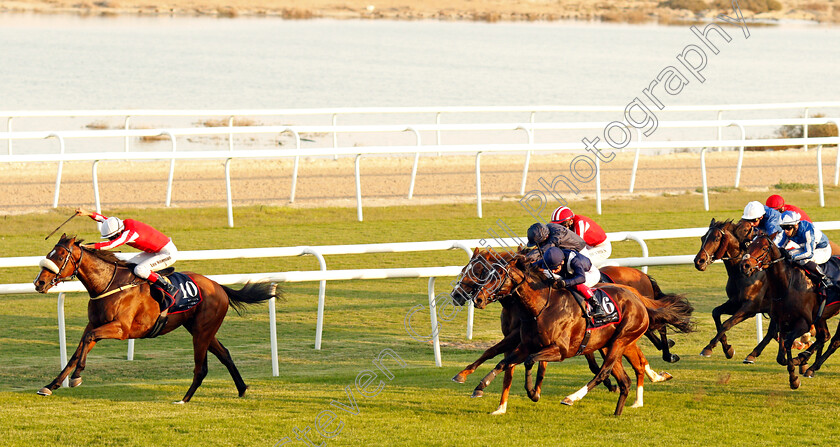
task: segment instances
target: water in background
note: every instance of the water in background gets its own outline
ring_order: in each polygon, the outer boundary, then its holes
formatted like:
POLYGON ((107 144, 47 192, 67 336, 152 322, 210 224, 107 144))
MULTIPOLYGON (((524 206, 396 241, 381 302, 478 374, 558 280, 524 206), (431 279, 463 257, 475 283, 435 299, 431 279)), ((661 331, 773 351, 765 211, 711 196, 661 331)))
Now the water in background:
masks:
MULTIPOLYGON (((493 23, 421 21, 352 21, 318 20, 289 21, 271 18, 95 17, 0 14, 0 44, 4 50, 0 70, 0 110, 153 108, 192 109, 466 105, 624 105, 637 96, 666 65, 678 65, 675 57, 687 44, 700 44, 687 26, 622 25, 572 22, 538 23, 493 23)), ((662 98, 666 105, 840 100, 840 27, 790 24, 778 27, 751 27, 749 40, 735 27, 726 27, 733 40, 727 44, 715 37, 721 54, 709 56, 705 84, 693 79, 678 96, 662 98)), ((622 116, 577 114, 572 119, 619 120, 622 116)), ((37 128, 37 120, 15 120, 15 130, 37 128)), ((540 122, 565 118, 541 116, 540 122)), ((527 116, 492 120, 527 120, 527 116)), ((784 111, 780 116, 796 116, 797 112, 784 111)))

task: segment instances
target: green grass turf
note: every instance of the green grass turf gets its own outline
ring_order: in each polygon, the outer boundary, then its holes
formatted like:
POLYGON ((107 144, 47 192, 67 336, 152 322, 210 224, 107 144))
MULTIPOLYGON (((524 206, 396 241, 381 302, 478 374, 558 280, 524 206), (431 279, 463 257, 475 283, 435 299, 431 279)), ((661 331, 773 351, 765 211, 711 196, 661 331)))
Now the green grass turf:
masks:
MULTIPOLYGON (((697 333, 675 336, 680 363, 665 364, 647 340, 640 343, 655 370, 667 370, 676 377, 666 384, 647 384, 644 409, 626 408, 622 418, 612 417, 617 397, 600 386, 571 408, 559 403, 592 377, 580 358, 549 366, 541 402, 532 404, 524 394, 521 367, 517 371, 506 416, 489 416, 497 406, 502 379, 493 382, 482 399, 468 398, 473 388, 494 362, 483 365, 463 386, 448 380, 500 337, 497 305, 476 313, 474 341, 464 340, 466 311, 442 325, 443 368, 434 367, 431 345, 413 340, 405 333, 404 316, 413 306, 426 303, 426 279, 330 282, 327 286, 327 310, 322 351, 313 350, 318 283, 285 284, 286 300, 277 307, 281 377, 270 376, 267 305, 252 306, 243 317, 230 312, 219 333, 251 389, 240 399, 226 370, 211 356, 208 377, 189 405, 173 405, 189 387, 193 369, 191 339, 183 329, 157 339, 138 341, 135 362, 125 361, 125 342, 101 341, 91 353, 81 388, 59 389, 48 399, 34 394, 59 372, 55 295, 0 295, 0 445, 137 446, 158 445, 213 446, 270 446, 308 426, 315 445, 493 445, 497 444, 572 445, 787 445, 804 436, 809 444, 834 445, 840 432, 838 416, 840 373, 832 360, 797 391, 789 390, 785 369, 774 362, 775 344, 771 344, 755 366, 740 363, 756 342, 754 319, 730 331, 736 357, 727 361, 718 348, 711 359, 696 355, 714 334, 710 311, 724 300, 725 273, 718 265, 703 274, 688 266, 650 268, 665 291, 686 293, 696 308, 697 333), (404 369, 388 362, 395 375, 375 397, 363 397, 353 383, 360 371, 375 369, 371 360, 388 347, 408 364, 404 369), (341 431, 329 440, 314 432, 316 416, 324 410, 334 410, 341 420, 341 431), (359 413, 352 415, 329 405, 333 399, 347 404, 346 386, 353 390, 359 413)), ((533 220, 514 202, 486 202, 483 219, 475 219, 475 205, 367 208, 364 222, 355 222, 355 209, 293 209, 258 207, 235 209, 236 228, 226 228, 225 209, 105 210, 109 213, 144 220, 171 235, 181 250, 303 245, 320 245, 479 238, 500 218, 521 234, 533 220)), ((747 200, 763 200, 768 193, 734 191, 712 195, 713 212, 698 211, 703 199, 697 194, 605 201, 603 216, 595 216, 593 202, 573 203, 575 211, 595 217, 607 231, 679 228, 707 225, 711 218, 737 218, 747 200)), ((72 211, 62 209, 41 214, 4 217, 0 232, 2 256, 46 255, 55 241, 42 239, 72 211)), ((329 268, 429 266, 465 264, 465 254, 455 251, 326 257, 329 268)), ((316 269, 318 264, 310 257, 178 262, 177 267, 209 274, 316 269)), ((840 220, 837 198, 829 195, 829 208, 818 208, 814 192, 787 191, 785 199, 807 210, 815 220, 840 220)), ((68 348, 72 351, 86 323, 86 299, 79 293, 67 299, 68 348)), ((649 242, 651 255, 696 254, 700 241, 694 238, 649 242)), ((0 283, 32 281, 37 268, 0 270, 0 283)), ((78 218, 66 226, 67 231, 89 239, 98 238, 93 222, 78 218)), ((614 243, 614 257, 639 255, 638 246, 632 242, 614 243)), ((428 328, 427 312, 416 313, 415 330, 428 328)), ((438 278, 437 292, 447 291, 450 278, 438 278)), ((840 232, 828 232, 831 238, 840 239, 840 232)))

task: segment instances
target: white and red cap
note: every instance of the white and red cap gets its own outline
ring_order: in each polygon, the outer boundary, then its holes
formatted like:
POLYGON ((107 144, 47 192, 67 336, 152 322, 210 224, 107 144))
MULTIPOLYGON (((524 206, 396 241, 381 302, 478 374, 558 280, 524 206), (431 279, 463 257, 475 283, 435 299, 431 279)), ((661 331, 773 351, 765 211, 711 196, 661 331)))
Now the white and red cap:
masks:
POLYGON ((568 207, 562 206, 559 207, 553 212, 551 220, 552 223, 559 223, 565 221, 574 217, 575 215, 568 207))

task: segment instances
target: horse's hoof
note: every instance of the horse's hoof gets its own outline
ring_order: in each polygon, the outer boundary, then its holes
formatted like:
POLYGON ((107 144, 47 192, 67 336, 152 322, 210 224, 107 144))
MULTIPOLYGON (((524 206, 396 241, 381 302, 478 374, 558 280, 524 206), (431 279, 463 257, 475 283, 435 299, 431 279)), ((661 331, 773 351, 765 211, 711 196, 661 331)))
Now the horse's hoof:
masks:
POLYGON ((573 400, 568 397, 565 397, 561 402, 561 404, 569 406, 572 406, 574 402, 573 400))
POLYGON ((712 350, 709 348, 705 348, 701 351, 700 356, 707 357, 711 357, 712 353, 712 350))
POLYGON ((82 384, 82 378, 80 377, 76 378, 74 378, 69 381, 69 386, 72 387, 76 387, 82 384))
POLYGON ((490 414, 492 415, 502 415, 506 413, 507 402, 504 402, 506 403, 500 405, 497 409, 490 414))
POLYGON ((182 400, 181 401, 173 402, 173 404, 178 405, 182 405, 186 403, 182 400))
POLYGON ((800 378, 798 377, 795 379, 790 381, 790 385, 791 389, 795 390, 799 388, 801 384, 800 378))
POLYGON ((662 381, 667 381, 672 379, 673 377, 671 374, 665 371, 663 371, 659 374, 662 378, 661 382, 662 381))
POLYGON ((725 357, 728 359, 729 359, 733 358, 734 354, 734 347, 730 346, 728 348, 724 350, 725 357))
POLYGON ((473 394, 472 392, 471 398, 478 398, 483 397, 484 393, 482 390, 474 390, 473 394))
POLYGON ((809 369, 803 373, 804 377, 809 378, 813 378, 814 376, 814 370, 810 369, 809 369))
POLYGON ((42 388, 36 393, 43 396, 48 396, 52 395, 52 391, 49 388, 45 387, 43 388, 42 388))
POLYGON ((676 354, 671 354, 670 359, 664 359, 666 362, 671 363, 675 363, 679 361, 680 359, 680 357, 676 354))
POLYGON ((634 404, 629 407, 632 408, 639 408, 643 407, 643 404, 638 403, 634 403, 634 404))
POLYGON ((669 348, 673 348, 675 344, 675 341, 672 339, 668 339, 668 346, 669 348))
POLYGON ((755 357, 751 355, 748 355, 743 361, 744 364, 754 364, 755 362, 755 357))
POLYGON ((453 382, 464 384, 466 380, 466 376, 462 375, 462 373, 458 373, 452 379, 453 382))
POLYGON ((528 397, 534 402, 538 402, 539 401, 541 396, 540 393, 528 393, 528 397))

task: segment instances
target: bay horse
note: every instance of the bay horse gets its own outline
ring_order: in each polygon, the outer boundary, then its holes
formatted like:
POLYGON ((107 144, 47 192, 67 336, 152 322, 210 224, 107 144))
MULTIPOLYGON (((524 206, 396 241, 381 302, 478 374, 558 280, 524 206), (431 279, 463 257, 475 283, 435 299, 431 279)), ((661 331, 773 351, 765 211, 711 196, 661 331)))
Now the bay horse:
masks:
MULTIPOLYGON (((501 320, 501 328, 504 338, 495 345, 489 348, 476 360, 454 376, 452 380, 458 383, 465 383, 467 377, 486 361, 500 354, 512 351, 519 343, 520 339, 519 335, 520 315, 512 297, 502 297, 497 300, 502 305, 501 320)), ((655 300, 665 295, 654 279, 637 269, 618 266, 606 266, 598 269, 613 282, 633 287, 644 296, 655 300)), ((652 328, 644 333, 661 352, 663 360, 670 363, 679 361, 679 356, 670 352, 673 342, 667 338, 666 327, 659 328, 659 335, 652 328)), ((509 261, 512 255, 507 252, 501 255, 488 250, 487 258, 479 258, 479 249, 476 248, 470 261, 461 272, 461 279, 466 275, 477 276, 474 271, 483 260, 492 258, 496 261, 509 261)), ((456 305, 463 305, 470 299, 468 291, 464 290, 460 280, 450 293, 456 305)), ((655 382, 667 380, 646 366, 645 373, 655 382)), ((599 368, 592 355, 586 355, 587 361, 593 373, 597 373, 599 368)), ((614 387, 607 378, 604 383, 610 391, 615 391, 614 387)), ((539 389, 536 394, 529 393, 529 397, 536 402, 539 398, 539 389)), ((544 376, 544 366, 541 362, 538 377, 544 376)), ((506 373, 505 382, 510 380, 506 373)))
MULTIPOLYGON (((612 373, 618 383, 619 397, 615 413, 621 415, 628 393, 629 379, 620 360, 625 353, 636 371, 645 371, 641 361, 645 357, 635 344, 652 323, 655 328, 671 323, 679 332, 690 332, 692 325, 690 321, 691 305, 682 297, 674 295, 668 300, 654 301, 641 297, 635 289, 617 284, 603 284, 598 287, 614 298, 622 316, 620 322, 593 331, 585 344, 586 324, 579 306, 567 289, 558 290, 547 283, 540 271, 535 271, 520 252, 507 262, 494 262, 488 259, 486 265, 476 276, 466 275, 462 281, 470 289, 469 294, 479 307, 505 296, 513 296, 520 313, 520 343, 476 386, 476 392, 482 392, 498 373, 524 362, 526 369, 526 387, 531 388, 530 370, 535 362, 559 361, 581 354, 590 354, 605 348, 606 353, 603 365, 593 379, 577 392, 565 398, 563 404, 571 405, 612 373)), ((499 407, 493 414, 503 414, 506 410, 509 387, 507 383, 499 407)))
MULTIPOLYGON (((727 341, 726 332, 736 325, 760 313, 770 313, 770 300, 767 296, 767 280, 764 271, 757 271, 750 275, 745 274, 739 265, 747 243, 752 233, 753 227, 744 222, 735 223, 731 220, 719 221, 712 219, 708 230, 701 238, 701 247, 694 259, 694 266, 699 271, 703 271, 716 260, 722 260, 726 269, 728 277, 725 290, 728 298, 726 302, 714 308, 712 314, 717 332, 699 355, 709 358, 719 341, 727 359, 732 359, 735 350, 727 341), (732 315, 721 324, 721 314, 732 315)), ((743 363, 752 364, 766 346, 776 335, 776 322, 771 318, 766 335, 745 359, 743 363)))
POLYGON ((749 245, 740 265, 746 275, 759 270, 766 270, 769 286, 768 294, 772 297, 771 306, 771 317, 776 320, 779 333, 779 351, 777 357, 777 363, 788 366, 790 389, 797 389, 800 385, 800 380, 794 371, 798 365, 802 370, 815 348, 819 362, 806 371, 806 376, 811 377, 830 354, 823 356, 822 349, 829 337, 826 320, 840 312, 840 303, 834 303, 825 307, 822 317, 815 323, 819 305, 819 298, 817 294, 817 283, 801 268, 787 261, 784 252, 772 242, 771 236, 763 234, 755 238, 749 245), (816 340, 809 350, 801 353, 796 358, 792 357, 791 350, 794 340, 809 331, 814 324, 817 332, 816 340))
MULTIPOLYGON (((41 270, 34 282, 37 292, 44 293, 62 281, 75 277, 83 284, 91 297, 88 303, 88 322, 77 348, 65 367, 53 381, 37 392, 47 397, 58 388, 71 371, 70 386, 75 387, 82 383, 81 373, 85 368, 87 355, 97 342, 104 339, 144 338, 153 327, 160 313, 159 304, 151 297, 149 283, 135 275, 130 267, 111 252, 90 249, 81 245, 82 241, 65 234, 40 263, 41 270)), ((277 285, 270 283, 249 283, 238 291, 219 284, 202 275, 191 272, 184 272, 198 287, 202 301, 190 310, 168 315, 167 323, 158 334, 165 334, 183 325, 193 338, 195 368, 191 386, 178 404, 189 402, 207 374, 207 351, 212 352, 228 370, 236 386, 239 397, 244 396, 247 388, 228 351, 216 337, 230 304, 238 312, 247 304, 263 302, 277 295, 277 285)))

